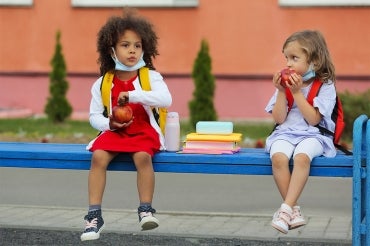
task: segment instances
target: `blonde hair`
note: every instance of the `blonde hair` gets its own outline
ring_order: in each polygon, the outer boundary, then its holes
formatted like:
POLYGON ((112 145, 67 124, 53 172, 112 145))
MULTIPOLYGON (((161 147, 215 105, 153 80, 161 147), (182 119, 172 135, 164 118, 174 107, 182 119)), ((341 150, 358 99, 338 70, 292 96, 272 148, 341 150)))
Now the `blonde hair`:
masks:
POLYGON ((314 68, 316 75, 321 81, 325 83, 330 80, 335 82, 335 68, 332 61, 326 42, 323 36, 319 31, 311 30, 304 30, 297 32, 293 33, 290 37, 288 37, 283 46, 283 50, 286 48, 287 44, 291 42, 296 41, 300 44, 303 51, 307 56, 307 60, 309 64, 312 63, 314 64, 314 68))

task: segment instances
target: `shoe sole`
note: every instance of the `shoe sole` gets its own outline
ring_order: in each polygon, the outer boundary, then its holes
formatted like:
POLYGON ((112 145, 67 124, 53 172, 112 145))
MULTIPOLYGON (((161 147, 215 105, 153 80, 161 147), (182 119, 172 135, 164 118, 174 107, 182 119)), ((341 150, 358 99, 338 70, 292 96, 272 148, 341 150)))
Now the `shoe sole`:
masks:
POLYGON ((151 230, 157 228, 159 225, 159 221, 155 217, 147 218, 144 217, 141 221, 140 223, 142 230, 142 231, 151 230))
POLYGON ((279 226, 274 224, 275 223, 271 223, 271 226, 275 229, 282 233, 287 234, 288 232, 288 230, 284 230, 283 228, 279 226))
POLYGON ((302 226, 306 225, 306 222, 300 222, 293 225, 290 225, 289 227, 289 231, 290 230, 296 229, 302 226))
POLYGON ((87 233, 83 233, 80 238, 81 240, 82 241, 95 240, 100 238, 100 234, 104 228, 105 226, 105 224, 103 224, 103 225, 97 233, 91 232, 87 233))

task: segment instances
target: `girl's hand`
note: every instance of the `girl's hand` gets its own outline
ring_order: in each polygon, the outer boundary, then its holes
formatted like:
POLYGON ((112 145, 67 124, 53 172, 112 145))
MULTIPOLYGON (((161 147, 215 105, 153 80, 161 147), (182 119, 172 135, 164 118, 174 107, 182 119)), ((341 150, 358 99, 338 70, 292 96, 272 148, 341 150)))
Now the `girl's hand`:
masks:
POLYGON ((279 71, 280 72, 276 72, 273 76, 273 85, 280 91, 285 91, 285 89, 281 84, 281 72, 279 71))
POLYGON ((299 92, 303 85, 303 83, 302 76, 301 76, 296 73, 292 73, 289 79, 290 83, 287 83, 287 88, 289 88, 293 94, 297 92, 299 92))
POLYGON ((118 102, 118 105, 123 105, 127 103, 128 103, 129 99, 129 93, 127 92, 120 92, 120 94, 119 94, 117 102, 118 102))
POLYGON ((110 130, 115 130, 127 127, 132 124, 132 123, 134 119, 134 116, 129 122, 125 123, 120 123, 114 120, 113 116, 111 114, 109 117, 109 124, 110 130))

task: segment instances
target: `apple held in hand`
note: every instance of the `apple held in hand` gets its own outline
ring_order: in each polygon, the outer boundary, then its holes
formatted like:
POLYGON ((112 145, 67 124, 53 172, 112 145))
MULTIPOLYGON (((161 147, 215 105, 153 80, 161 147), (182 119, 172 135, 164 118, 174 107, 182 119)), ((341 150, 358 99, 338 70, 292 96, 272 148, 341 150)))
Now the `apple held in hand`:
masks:
POLYGON ((288 68, 285 68, 281 70, 281 80, 280 84, 285 88, 288 83, 290 84, 289 78, 293 72, 294 74, 295 72, 295 71, 288 68))
POLYGON ((132 118, 133 116, 133 112, 131 107, 127 105, 122 105, 124 106, 117 105, 119 106, 115 106, 112 110, 113 119, 116 121, 120 123, 125 123, 129 122, 132 118))

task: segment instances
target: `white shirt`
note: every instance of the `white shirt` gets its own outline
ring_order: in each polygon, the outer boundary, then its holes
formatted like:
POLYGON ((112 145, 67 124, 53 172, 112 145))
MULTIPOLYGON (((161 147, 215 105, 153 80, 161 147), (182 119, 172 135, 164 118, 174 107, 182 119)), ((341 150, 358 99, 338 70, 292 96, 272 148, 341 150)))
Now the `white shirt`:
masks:
MULTIPOLYGON (((138 103, 142 104, 149 117, 151 126, 157 131, 160 141, 161 145, 161 149, 164 149, 164 137, 162 133, 160 128, 157 123, 152 112, 151 107, 167 107, 171 106, 172 102, 172 97, 167 86, 162 77, 161 74, 153 70, 149 70, 149 76, 151 88, 151 91, 146 91, 142 90, 138 77, 134 81, 133 83, 135 90, 129 92, 129 103, 138 103)), ((103 75, 94 82, 94 83, 91 89, 91 93, 92 97, 90 104, 90 110, 89 119, 91 126, 99 131, 105 131, 110 130, 109 125, 109 118, 104 117, 103 113, 104 109, 101 92, 101 86, 103 75)), ((94 140, 89 143, 87 149, 90 148, 94 140)), ((112 112, 112 106, 111 106, 110 112, 112 112)))
MULTIPOLYGON (((313 137, 319 140, 322 145, 323 145, 324 151, 323 155, 329 157, 334 157, 336 154, 336 149, 333 142, 333 137, 322 135, 317 127, 308 124, 294 102, 290 112, 288 114, 286 119, 282 124, 278 125, 272 133, 266 140, 266 145, 265 150, 269 152, 272 143, 278 139, 280 139, 288 141, 295 145, 302 141, 304 138, 313 137)), ((318 94, 313 101, 313 106, 319 109, 320 114, 323 116, 319 124, 330 131, 334 132, 335 124, 330 118, 336 102, 336 92, 334 83, 330 81, 322 85, 318 94)), ((273 96, 272 96, 265 109, 266 112, 271 113, 276 101, 278 90, 276 90, 273 96)), ((306 97, 312 85, 312 82, 310 85, 301 89, 302 93, 306 97)))

